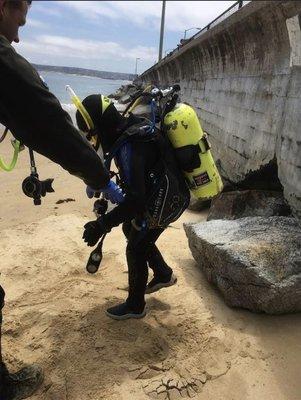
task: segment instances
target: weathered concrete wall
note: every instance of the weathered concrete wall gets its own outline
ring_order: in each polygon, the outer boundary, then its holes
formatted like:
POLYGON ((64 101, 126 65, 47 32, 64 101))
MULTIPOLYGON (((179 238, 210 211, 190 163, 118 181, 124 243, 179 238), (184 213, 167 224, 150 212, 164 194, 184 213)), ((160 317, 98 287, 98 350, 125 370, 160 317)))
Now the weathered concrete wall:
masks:
POLYGON ((301 1, 253 1, 219 24, 181 48, 171 56, 164 59, 140 76, 143 82, 164 85, 180 83, 182 91, 182 101, 186 101, 196 108, 205 130, 209 133, 213 147, 215 159, 219 161, 220 169, 223 176, 233 182, 241 182, 250 172, 258 170, 273 160, 277 159, 279 179, 284 188, 284 193, 297 216, 301 217, 301 105, 301 40, 300 23, 301 1))

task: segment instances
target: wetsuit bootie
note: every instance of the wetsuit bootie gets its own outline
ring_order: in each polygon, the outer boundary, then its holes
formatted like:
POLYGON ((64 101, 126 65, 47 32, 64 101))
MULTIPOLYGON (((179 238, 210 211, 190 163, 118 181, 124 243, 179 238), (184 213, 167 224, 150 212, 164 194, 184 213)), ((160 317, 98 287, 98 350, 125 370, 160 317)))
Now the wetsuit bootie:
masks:
POLYGON ((163 288, 172 286, 177 283, 177 278, 175 274, 173 272, 172 274, 166 277, 154 277, 148 284, 146 288, 145 294, 150 294, 155 292, 163 288))
POLYGON ((140 312, 136 311, 134 311, 126 302, 121 304, 120 304, 110 308, 106 310, 106 315, 113 319, 118 320, 124 320, 132 318, 137 319, 142 318, 146 315, 146 311, 145 306, 140 312))
POLYGON ((0 400, 20 400, 25 399, 33 395, 40 386, 43 381, 44 376, 43 371, 39 366, 33 364, 25 367, 15 373, 9 373, 4 363, 0 364, 0 400))

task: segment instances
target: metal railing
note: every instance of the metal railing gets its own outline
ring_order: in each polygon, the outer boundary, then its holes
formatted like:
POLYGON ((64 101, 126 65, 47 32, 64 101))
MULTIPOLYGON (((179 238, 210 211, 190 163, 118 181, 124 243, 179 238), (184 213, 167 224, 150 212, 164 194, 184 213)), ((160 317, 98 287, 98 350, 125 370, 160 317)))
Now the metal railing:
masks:
POLYGON ((244 6, 244 4, 251 2, 249 1, 245 1, 239 0, 231 6, 207 25, 194 35, 189 38, 189 40, 192 40, 200 36, 211 28, 215 26, 223 20, 225 19, 240 9, 244 6))
MULTIPOLYGON (((167 58, 184 47, 193 40, 199 37, 206 32, 234 13, 241 9, 242 7, 248 3, 250 3, 250 0, 247 1, 239 0, 237 2, 232 5, 221 14, 214 19, 214 20, 209 23, 203 28, 201 29, 195 34, 189 38, 184 40, 182 39, 181 43, 174 49, 166 55, 165 56, 161 61, 165 60, 167 58)), ((146 73, 149 70, 153 68, 154 67, 152 67, 142 73, 146 73)))

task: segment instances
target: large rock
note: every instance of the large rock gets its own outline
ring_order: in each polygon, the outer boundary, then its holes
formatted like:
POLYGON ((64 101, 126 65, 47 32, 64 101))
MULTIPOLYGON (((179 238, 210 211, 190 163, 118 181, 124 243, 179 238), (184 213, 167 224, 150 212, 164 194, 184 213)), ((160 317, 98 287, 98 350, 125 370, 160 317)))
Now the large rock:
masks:
POLYGON ((129 102, 133 99, 132 98, 129 94, 127 94, 123 95, 119 100, 119 103, 122 104, 126 104, 131 103, 129 102))
POLYGON ((137 95, 137 94, 142 92, 142 90, 141 86, 133 84, 129 84, 127 85, 123 85, 114 93, 108 95, 109 98, 113 98, 116 100, 125 101, 126 99, 130 99, 130 100, 137 95))
POLYGON ((209 208, 210 208, 211 202, 211 200, 196 199, 192 194, 190 201, 190 205, 189 203, 188 209, 192 211, 197 211, 197 212, 205 210, 209 208))
POLYGON ((253 311, 277 314, 301 311, 301 229, 296 219, 284 217, 272 217, 268 218, 256 217, 249 217, 231 221, 218 220, 197 224, 186 224, 185 229, 193 256, 198 264, 205 274, 208 280, 217 286, 223 295, 228 305, 235 307, 242 307, 253 311))
POLYGON ((281 192, 256 190, 246 190, 242 191, 223 192, 216 198, 212 202, 209 214, 207 220, 220 219, 235 219, 253 216, 262 216, 266 217, 275 216, 287 216, 291 215, 291 211, 281 192))

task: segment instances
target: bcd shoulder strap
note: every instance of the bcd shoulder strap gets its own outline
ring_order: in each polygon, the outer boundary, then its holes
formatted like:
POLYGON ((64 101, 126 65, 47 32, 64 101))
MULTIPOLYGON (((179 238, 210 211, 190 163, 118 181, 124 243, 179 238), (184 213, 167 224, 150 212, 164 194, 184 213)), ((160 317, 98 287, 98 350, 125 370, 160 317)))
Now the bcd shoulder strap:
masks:
POLYGON ((110 170, 111 163, 113 159, 121 148, 121 147, 127 143, 136 142, 151 142, 156 141, 160 132, 156 129, 153 133, 151 130, 151 122, 145 118, 146 119, 142 118, 140 123, 137 123, 127 128, 121 135, 115 143, 107 156, 105 160, 105 165, 108 170, 110 170))

